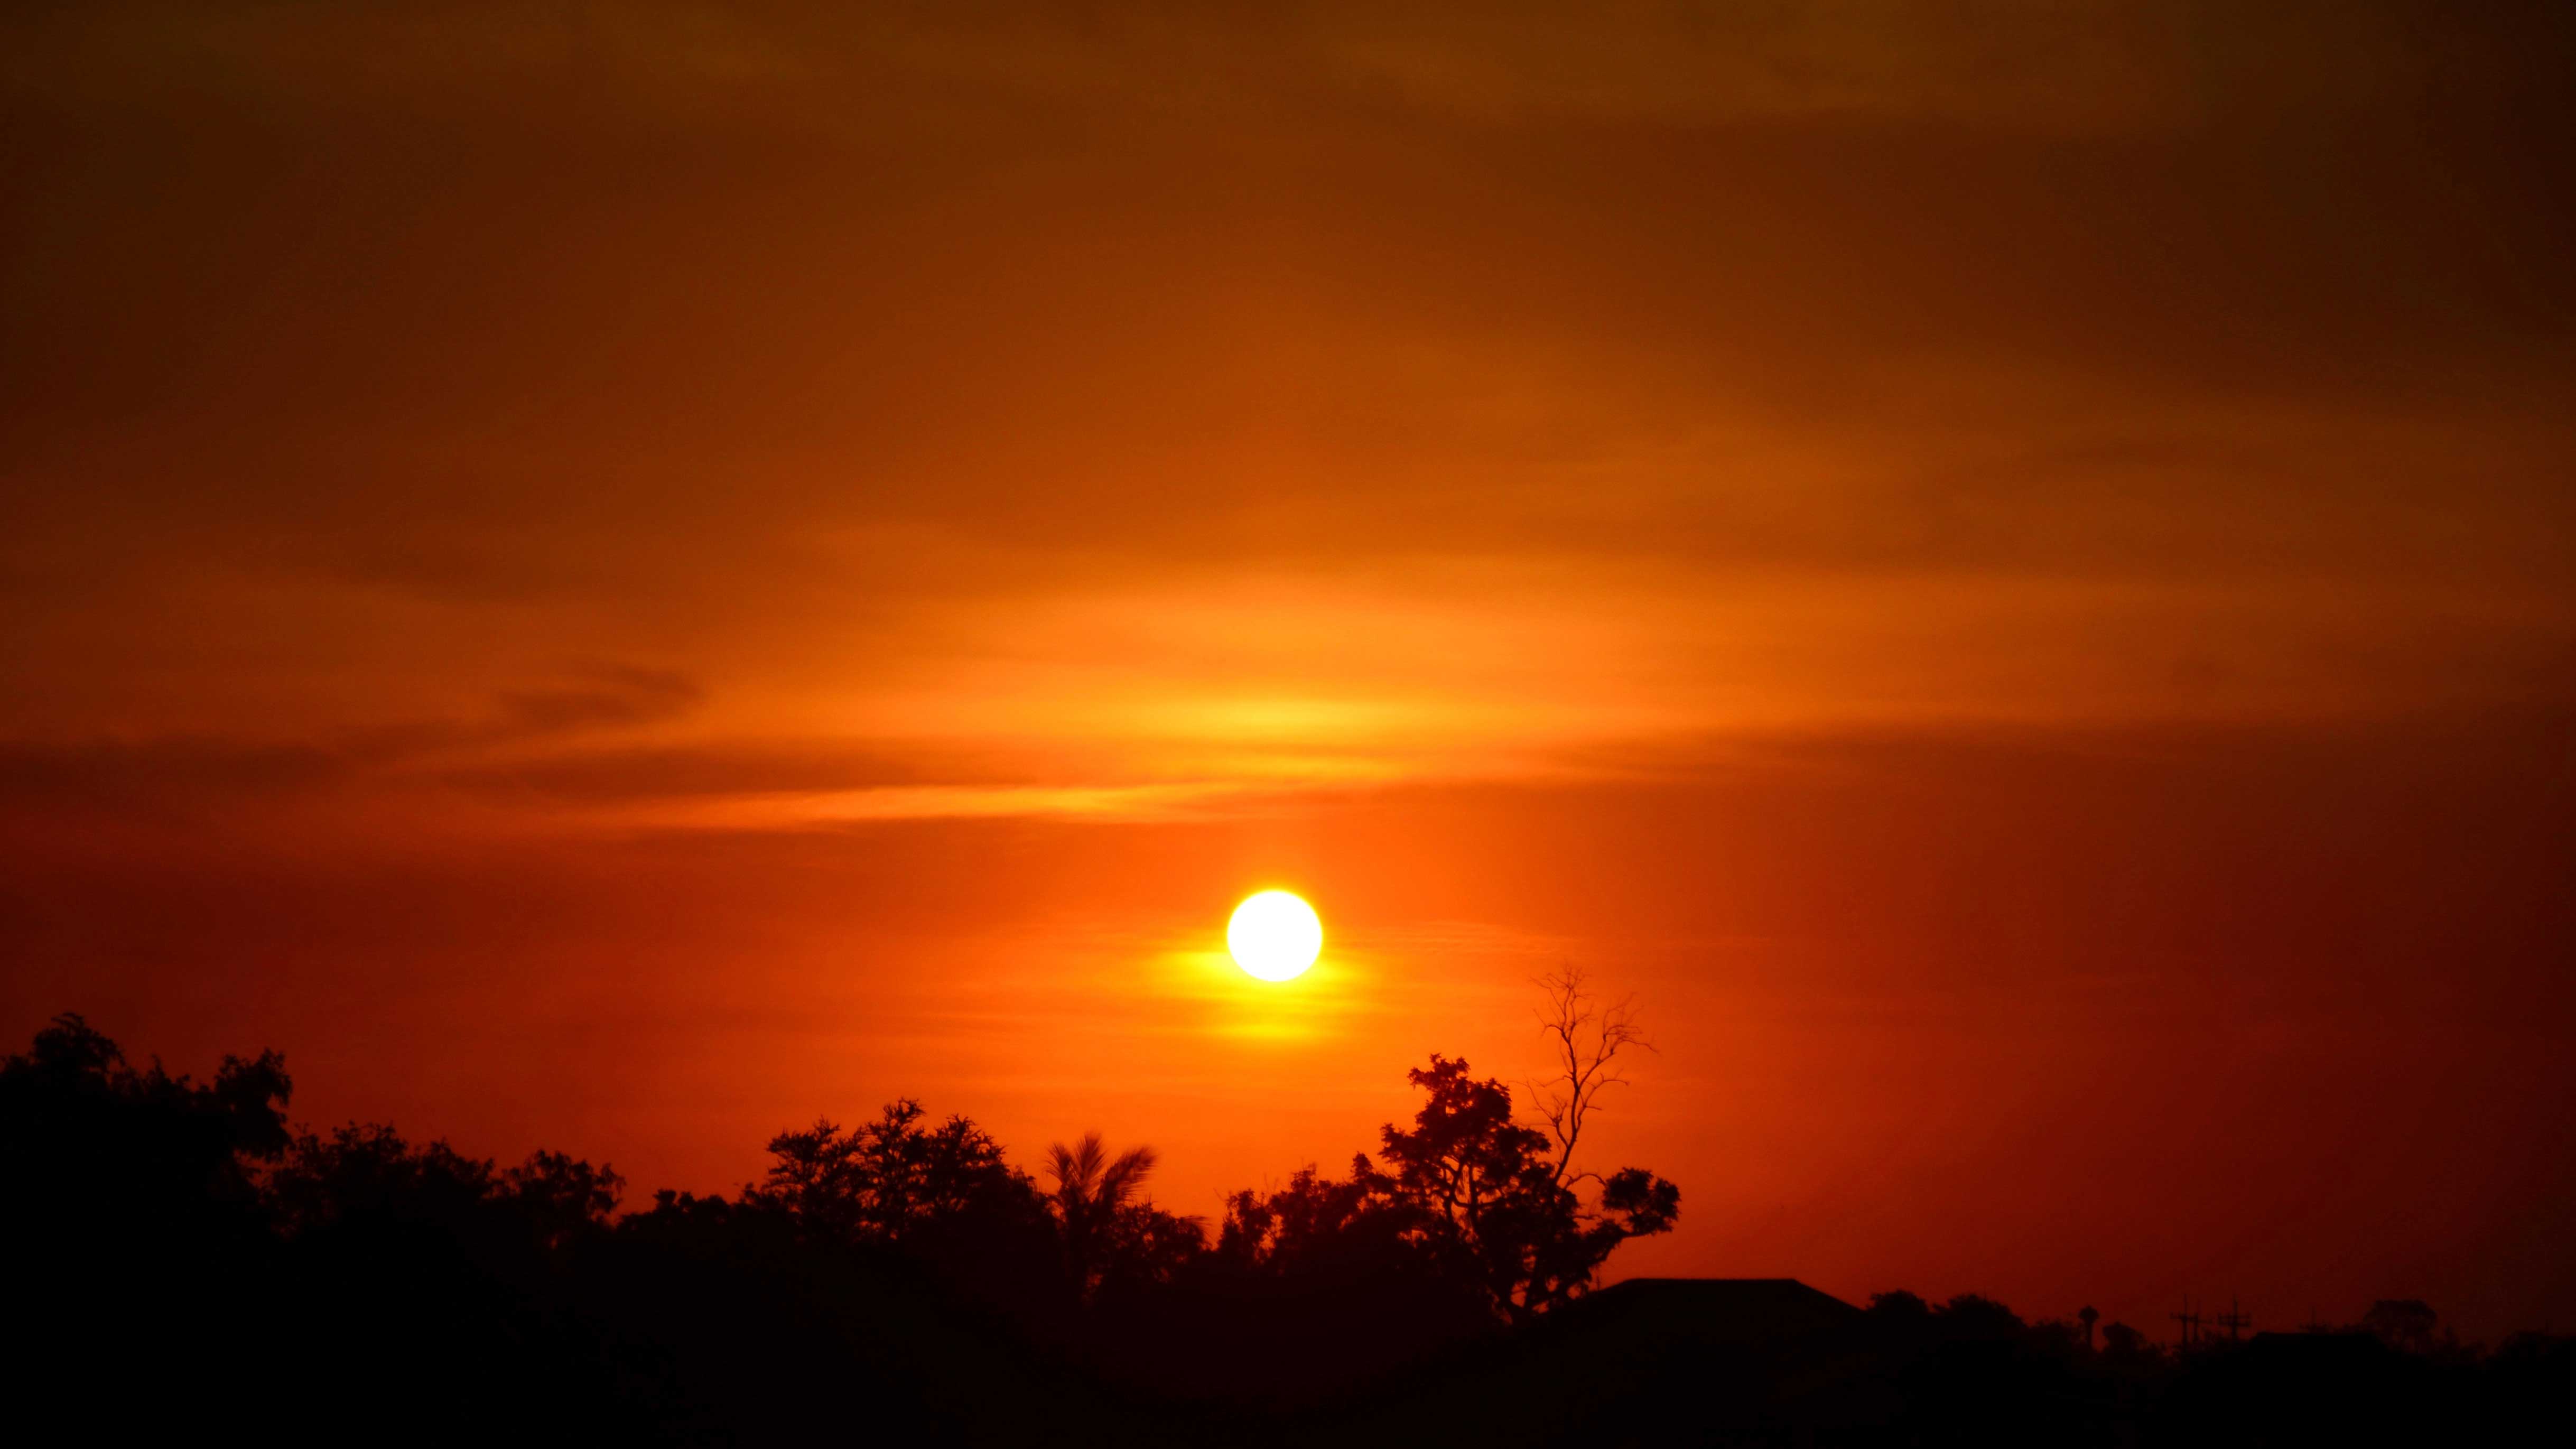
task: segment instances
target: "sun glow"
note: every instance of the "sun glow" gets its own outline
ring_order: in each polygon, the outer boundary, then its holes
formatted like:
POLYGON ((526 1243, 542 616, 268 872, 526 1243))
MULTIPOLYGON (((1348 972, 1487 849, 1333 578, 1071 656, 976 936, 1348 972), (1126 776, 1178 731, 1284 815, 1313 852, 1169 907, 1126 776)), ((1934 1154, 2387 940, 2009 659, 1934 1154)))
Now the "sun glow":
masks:
POLYGON ((1323 935, 1319 917, 1305 901, 1288 891, 1264 890, 1244 900, 1235 910, 1228 925, 1227 944, 1234 961, 1248 974, 1264 981, 1286 981, 1306 973, 1319 955, 1323 935))

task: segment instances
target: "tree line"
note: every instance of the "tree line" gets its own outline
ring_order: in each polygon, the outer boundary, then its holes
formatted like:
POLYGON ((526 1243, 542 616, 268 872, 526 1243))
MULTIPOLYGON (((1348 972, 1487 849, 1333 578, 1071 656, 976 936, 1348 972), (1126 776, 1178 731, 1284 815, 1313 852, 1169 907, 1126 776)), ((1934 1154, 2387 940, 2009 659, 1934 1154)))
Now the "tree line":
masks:
POLYGON ((300 1129, 288 1116, 294 1083, 276 1053, 227 1058, 206 1082, 137 1062, 77 1015, 58 1018, 0 1066, 0 1249, 15 1337, 9 1422, 59 1424, 117 1443, 249 1430, 276 1444, 369 1442, 1459 1444, 2379 1443, 2475 1440, 2523 1421, 2569 1423, 2576 1340, 2524 1334, 2491 1352, 2458 1342, 2423 1303, 2383 1302, 2353 1328, 2166 1350, 2124 1324, 2024 1319, 1991 1299, 1887 1293, 1807 1331, 1744 1335, 1651 1293, 1594 1290, 1618 1245, 1674 1225, 1680 1191, 1645 1169, 1590 1170, 1576 1152, 1637 1031, 1626 1003, 1601 1006, 1571 972, 1545 983, 1557 1075, 1515 1092, 1442 1054, 1410 1072, 1419 1107, 1336 1175, 1309 1165, 1272 1190, 1234 1192, 1212 1223, 1154 1203, 1152 1149, 1113 1150, 1095 1133, 1053 1145, 1029 1172, 977 1123, 901 1098, 855 1126, 826 1119, 772 1137, 762 1177, 727 1195, 661 1190, 634 1204, 612 1168, 549 1150, 508 1166, 374 1123, 300 1129))
POLYGON ((1295 1406, 1541 1318, 1584 1294, 1620 1242, 1671 1229, 1679 1189, 1644 1169, 1585 1172, 1573 1150, 1617 1052, 1635 1040, 1624 1004, 1600 1010, 1576 973, 1546 983, 1566 1071, 1539 1127, 1517 1120, 1511 1088, 1440 1054, 1409 1074, 1421 1106, 1337 1176, 1306 1166, 1274 1190, 1232 1193, 1214 1224, 1152 1201, 1153 1150, 1111 1151, 1097 1133, 1053 1145, 1032 1174, 975 1121, 902 1098, 854 1126, 825 1119, 774 1136, 765 1174, 730 1195, 661 1190, 635 1205, 612 1167, 549 1150, 508 1166, 372 1123, 311 1130, 290 1122, 293 1081, 277 1053, 227 1057, 208 1082, 137 1063, 78 1015, 60 1016, 0 1067, 1 1226, 35 1301, 56 1317, 47 1382, 98 1387, 100 1412, 180 1421, 245 1386, 289 1373, 305 1386, 289 1419, 313 1430, 404 1401, 425 1438, 506 1415, 659 1440, 752 1442, 839 1421, 804 1386, 864 1400, 884 1431, 990 1433, 1071 1401, 1295 1406))

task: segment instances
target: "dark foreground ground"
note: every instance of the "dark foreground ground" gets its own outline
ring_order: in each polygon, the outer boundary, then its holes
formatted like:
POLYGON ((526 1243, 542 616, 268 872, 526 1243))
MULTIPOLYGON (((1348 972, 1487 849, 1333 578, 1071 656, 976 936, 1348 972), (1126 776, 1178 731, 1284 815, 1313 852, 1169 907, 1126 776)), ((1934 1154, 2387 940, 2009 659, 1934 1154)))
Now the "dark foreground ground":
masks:
POLYGON ((163 1258, 147 1281, 112 1264, 75 1274, 13 1252, 12 1328, 26 1336, 8 1397, 20 1418, 79 1424, 88 1443, 190 1442, 251 1432, 263 1443, 1577 1445, 2239 1444, 2243 1445, 2576 1443, 2576 1340, 2523 1337, 2494 1352, 2402 1349, 2364 1332, 2262 1334, 2185 1353, 2089 1348, 2059 1325, 2030 1325, 1979 1299, 1930 1308, 1900 1296, 1864 1312, 1787 1281, 1660 1280, 1607 1288, 1543 1323, 1406 1344, 1360 1318, 1366 1303, 1294 1295, 1108 1302, 1041 1324, 971 1303, 912 1267, 854 1259, 824 1271, 646 1245, 609 1271, 592 1263, 534 1292, 475 1263, 473 1246, 405 1232, 399 1239, 221 1282, 163 1258))

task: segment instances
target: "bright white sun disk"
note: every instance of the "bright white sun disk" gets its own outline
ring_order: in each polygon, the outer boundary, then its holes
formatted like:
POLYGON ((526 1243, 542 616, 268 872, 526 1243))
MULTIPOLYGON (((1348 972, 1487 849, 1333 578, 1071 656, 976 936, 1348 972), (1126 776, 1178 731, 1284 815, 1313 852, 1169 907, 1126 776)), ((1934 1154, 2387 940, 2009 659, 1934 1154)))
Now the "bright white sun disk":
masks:
POLYGON ((1246 899, 1237 907, 1228 925, 1227 940, 1231 956, 1246 973, 1266 981, 1285 981, 1303 974, 1317 958, 1322 942, 1322 924, 1313 909, 1298 896, 1282 890, 1265 890, 1246 899))

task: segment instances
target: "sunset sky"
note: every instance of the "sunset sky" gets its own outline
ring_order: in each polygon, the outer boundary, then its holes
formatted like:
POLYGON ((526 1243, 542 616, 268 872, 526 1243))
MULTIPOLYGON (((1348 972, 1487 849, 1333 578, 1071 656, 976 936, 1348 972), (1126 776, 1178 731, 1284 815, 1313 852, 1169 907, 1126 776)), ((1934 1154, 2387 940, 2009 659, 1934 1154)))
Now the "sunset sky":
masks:
POLYGON ((2576 1320, 2576 104, 2576 10, 2542 3, 1466 5, 90 4, 0 16, 0 1025, 10 1050, 65 1009, 180 1069, 277 1046, 308 1122, 369 1118, 508 1158, 542 1144, 613 1162, 637 1187, 735 1188, 775 1130, 913 1095, 991 1126, 1024 1165, 1087 1128, 1162 1151, 1157 1198, 1182 1213, 1371 1145, 1433 1049, 1518 1081, 1542 1068, 1532 978, 1570 960, 1637 1004, 1656 1047, 1603 1120, 1600 1166, 1647 1165, 1682 1185, 1682 1226, 1613 1260, 1618 1273, 1796 1276, 1834 1293, 1986 1291, 2037 1317, 2092 1305, 2167 1338, 2182 1299, 2241 1297, 2262 1327, 2418 1296, 2479 1335, 2576 1320), (1322 913, 1325 958, 1295 983, 1256 983, 1223 959, 1226 912, 1276 885, 1322 913))

